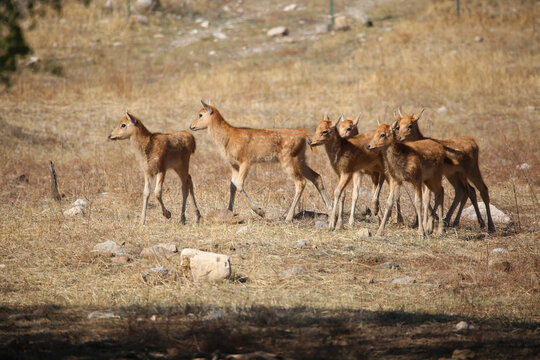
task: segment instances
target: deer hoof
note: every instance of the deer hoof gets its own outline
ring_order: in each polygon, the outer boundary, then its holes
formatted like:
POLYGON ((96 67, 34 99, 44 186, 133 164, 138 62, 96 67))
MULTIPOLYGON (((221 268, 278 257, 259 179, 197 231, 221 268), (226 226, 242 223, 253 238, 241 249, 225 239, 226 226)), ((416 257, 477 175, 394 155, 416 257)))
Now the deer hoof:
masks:
POLYGON ((171 212, 167 210, 164 210, 163 212, 163 216, 167 218, 168 219, 172 218, 171 217, 171 212))

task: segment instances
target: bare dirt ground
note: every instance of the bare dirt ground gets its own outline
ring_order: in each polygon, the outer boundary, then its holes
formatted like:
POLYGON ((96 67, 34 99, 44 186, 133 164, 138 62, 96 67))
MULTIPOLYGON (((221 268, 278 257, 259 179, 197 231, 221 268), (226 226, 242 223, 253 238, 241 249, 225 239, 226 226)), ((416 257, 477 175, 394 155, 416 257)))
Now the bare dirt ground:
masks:
MULTIPOLYGON (((461 17, 456 17, 454 1, 336 1, 336 11, 352 18, 349 32, 323 32, 328 22, 328 1, 297 1, 298 9, 284 13, 285 1, 162 1, 162 11, 148 15, 148 25, 128 23, 122 1, 111 14, 94 1, 87 8, 77 1, 66 1, 61 14, 44 7, 41 17, 24 20, 27 37, 40 61, 37 66, 22 68, 12 87, 0 93, 0 359, 91 359, 95 358, 176 359, 427 359, 536 359, 540 350, 540 270, 537 191, 540 184, 539 121, 539 85, 540 41, 537 30, 539 4, 535 1, 492 1, 462 2, 461 17), (422 240, 406 225, 389 224, 385 237, 359 238, 360 227, 376 232, 377 219, 359 215, 370 198, 370 186, 365 179, 355 225, 336 232, 314 226, 321 218, 282 222, 295 190, 292 182, 275 163, 253 166, 245 190, 267 213, 265 220, 252 213, 241 195, 234 206, 244 224, 215 224, 205 217, 211 210, 224 208, 228 201, 230 171, 207 133, 196 133, 197 147, 191 166, 197 199, 206 221, 196 227, 190 202, 185 226, 179 225, 180 195, 179 180, 171 172, 164 183, 164 201, 174 217, 164 219, 153 196, 145 227, 138 226, 143 179, 129 144, 105 140, 126 109, 139 116, 150 130, 168 132, 186 129, 199 110, 201 98, 211 99, 228 121, 238 126, 314 128, 327 110, 334 119, 343 111, 348 119, 362 111, 361 131, 373 130, 377 120, 390 123, 393 111, 400 105, 409 112, 426 107, 421 126, 425 134, 439 139, 467 135, 475 137, 481 149, 481 167, 493 204, 513 220, 490 235, 474 221, 463 219, 460 226, 422 240), (230 255, 234 274, 230 281, 196 284, 180 267, 178 255, 149 259, 139 256, 142 249, 163 242, 230 255), (125 263, 89 254, 95 244, 108 240, 122 244, 132 261, 125 263), (54 161, 63 198, 59 203, 50 197, 49 160, 54 161), (63 213, 79 197, 88 202, 84 217, 66 217, 63 213), (289 37, 274 39, 265 36, 268 29, 280 25, 289 27, 289 37), (170 270, 166 277, 147 280, 144 272, 159 265, 170 270), (361 10, 372 16, 374 27, 364 27, 358 19, 361 10), (88 318, 93 311, 112 314, 109 319, 88 318), (463 320, 475 328, 456 332, 456 325, 463 320), (303 269, 296 275, 283 275, 283 271, 296 267, 303 269), (251 232, 236 233, 247 224, 251 232)), ((307 155, 310 164, 322 177, 330 195, 336 180, 323 148, 307 155)), ((324 203, 309 183, 297 211, 325 212, 324 203)), ((406 222, 414 220, 409 190, 401 192, 406 222)), ((446 210, 454 194, 446 183, 446 210)))

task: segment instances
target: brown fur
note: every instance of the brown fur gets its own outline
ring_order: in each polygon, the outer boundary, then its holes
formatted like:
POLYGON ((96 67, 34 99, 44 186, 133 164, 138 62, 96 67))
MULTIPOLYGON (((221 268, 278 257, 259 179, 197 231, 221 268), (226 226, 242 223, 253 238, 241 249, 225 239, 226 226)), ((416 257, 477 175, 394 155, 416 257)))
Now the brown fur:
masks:
POLYGON ((193 135, 187 131, 183 131, 166 134, 156 133, 151 133, 138 118, 126 112, 125 116, 121 119, 118 125, 109 136, 109 140, 119 140, 130 139, 131 144, 135 151, 145 178, 143 205, 141 217, 141 224, 145 225, 147 204, 150 193, 150 183, 155 177, 156 183, 154 193, 162 208, 163 215, 167 218, 171 217, 170 211, 166 209, 162 200, 162 187, 167 169, 173 169, 181 179, 183 200, 182 204, 181 223, 185 224, 185 210, 188 193, 190 194, 193 201, 198 224, 201 216, 195 200, 192 178, 189 174, 189 166, 190 156, 195 152, 196 144, 193 135))
MULTIPOLYGON (((386 222, 395 199, 399 197, 400 188, 403 182, 410 182, 415 187, 415 205, 418 221, 418 231, 421 236, 431 232, 433 224, 432 213, 427 211, 428 191, 424 193, 425 208, 422 222, 422 182, 435 194, 435 206, 439 211, 439 218, 442 218, 444 195, 442 184, 443 164, 445 160, 445 151, 439 143, 431 140, 423 140, 414 142, 402 143, 398 142, 395 131, 396 121, 392 126, 383 124, 379 126, 367 148, 371 150, 382 150, 385 168, 388 176, 390 176, 390 192, 387 202, 387 207, 377 234, 383 235, 386 222)), ((444 225, 440 220, 438 233, 442 234, 444 225)))
MULTIPOLYGON (((491 215, 489 208, 489 194, 488 189, 483 180, 479 167, 479 148, 473 137, 461 137, 443 140, 431 139, 439 143, 444 147, 447 157, 450 161, 445 162, 444 169, 444 174, 455 189, 455 197, 444 221, 449 224, 453 213, 459 203, 459 208, 453 226, 458 226, 461 213, 468 197, 470 198, 476 212, 479 224, 483 228, 485 224, 480 213, 477 202, 476 194, 474 190, 467 181, 468 178, 478 189, 486 206, 486 210, 488 221, 488 231, 495 231, 495 227, 491 215)), ((398 124, 397 133, 399 141, 415 141, 425 139, 430 139, 425 137, 421 132, 419 128, 418 121, 421 117, 421 113, 414 115, 402 115, 400 110, 397 118, 398 124)))
POLYGON ((191 130, 202 130, 208 128, 210 135, 218 146, 223 156, 231 166, 232 172, 230 190, 229 210, 233 210, 236 191, 240 191, 249 203, 252 210, 263 218, 265 212, 251 200, 244 189, 244 183, 252 164, 262 162, 279 162, 286 171, 295 181, 295 196, 286 217, 286 221, 292 221, 297 203, 305 187, 306 178, 313 183, 321 195, 327 207, 330 207, 321 177, 307 165, 305 156, 307 129, 256 129, 235 127, 226 122, 216 107, 206 104, 201 101, 203 106, 197 117, 191 124, 191 130))
MULTIPOLYGON (((310 141, 310 146, 315 146, 324 145, 331 165, 334 170, 339 177, 338 183, 334 191, 334 200, 328 228, 333 229, 338 228, 342 225, 343 207, 341 201, 338 212, 338 201, 345 198, 341 195, 352 177, 354 182, 353 197, 353 206, 349 224, 354 220, 354 205, 358 196, 357 189, 359 181, 359 176, 361 172, 366 173, 372 176, 372 180, 380 187, 385 178, 380 176, 383 172, 383 165, 381 157, 377 154, 366 150, 366 146, 372 136, 370 133, 361 134, 349 139, 344 139, 339 136, 338 127, 343 118, 341 116, 335 123, 328 120, 324 120, 317 126, 316 131, 310 141), (338 218, 336 224, 336 211, 338 218)), ((373 200, 373 207, 378 210, 378 191, 376 196, 373 200)))

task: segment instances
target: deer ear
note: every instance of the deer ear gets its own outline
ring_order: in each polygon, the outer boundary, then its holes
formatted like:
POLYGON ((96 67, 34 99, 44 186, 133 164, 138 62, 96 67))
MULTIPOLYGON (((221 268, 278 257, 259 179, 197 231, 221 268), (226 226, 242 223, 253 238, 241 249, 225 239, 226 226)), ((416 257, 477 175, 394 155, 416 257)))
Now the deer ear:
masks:
POLYGON ((398 122, 397 120, 393 122, 391 126, 391 131, 393 134, 396 130, 397 125, 398 127, 398 122))
POLYGON ((399 106, 397 111, 399 116, 399 118, 403 118, 403 116, 401 112, 401 106, 399 106))
POLYGON ((425 109, 422 109, 419 113, 415 115, 413 121, 415 121, 415 122, 419 120, 421 117, 425 109))
POLYGON ((341 122, 342 121, 344 120, 344 116, 345 115, 341 114, 337 121, 333 124, 333 127, 337 127, 341 122))
POLYGON ((201 103, 206 112, 211 115, 213 113, 213 109, 207 104, 202 100, 201 99, 201 103))
POLYGON ((358 126, 361 116, 361 113, 359 113, 356 120, 353 125, 356 126, 358 126))
POLYGON ((323 115, 323 120, 330 121, 330 118, 328 112, 325 112, 324 117, 323 115))
POLYGON ((136 118, 133 116, 126 110, 126 116, 134 125, 138 122, 136 118))

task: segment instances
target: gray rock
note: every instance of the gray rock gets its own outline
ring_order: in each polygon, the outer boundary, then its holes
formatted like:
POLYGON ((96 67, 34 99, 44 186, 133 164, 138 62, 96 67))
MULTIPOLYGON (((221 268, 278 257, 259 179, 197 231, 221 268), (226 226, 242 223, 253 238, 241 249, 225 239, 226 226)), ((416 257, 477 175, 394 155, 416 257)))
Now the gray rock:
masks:
POLYGON ((63 213, 65 217, 72 217, 79 216, 84 217, 85 215, 83 208, 84 207, 79 206, 75 206, 71 208, 64 211, 64 213, 63 213))
POLYGON ((272 37, 278 37, 285 36, 289 35, 289 31, 286 27, 282 26, 280 26, 271 29, 267 31, 267 36, 272 37))
POLYGON ((473 325, 469 324, 468 323, 464 321, 461 321, 457 323, 455 327, 455 331, 460 332, 460 331, 476 329, 475 328, 473 325))
POLYGON ((72 203, 72 206, 79 206, 84 208, 85 207, 88 205, 86 201, 82 199, 78 199, 72 203))
POLYGON ((397 284, 409 284, 416 283, 416 281, 414 278, 410 277, 406 276, 408 277, 397 278, 391 281, 393 282, 390 283, 397 284))
POLYGON ((227 39, 227 35, 221 32, 214 32, 213 35, 214 38, 220 40, 222 40, 227 39))
POLYGON ((160 4, 159 0, 136 0, 134 4, 133 5, 134 10, 140 14, 156 10, 160 5, 160 4))
POLYGON ((356 248, 352 245, 344 245, 343 247, 342 245, 342 250, 348 251, 352 251, 356 248))
POLYGON ((365 228, 361 228, 363 229, 359 229, 359 231, 357 233, 360 238, 364 238, 371 237, 372 235, 369 229, 365 228))
POLYGON ((315 227, 318 228, 326 228, 328 227, 328 223, 324 221, 316 221, 315 223, 315 227))
MULTIPOLYGON (((492 204, 490 204, 490 209, 492 217, 494 223, 509 226, 512 222, 511 218, 506 215, 505 213, 498 209, 492 204)), ((477 221, 476 213, 472 205, 463 210, 462 214, 462 218, 471 221, 477 221)), ((478 202, 478 206, 482 216, 486 221, 486 215, 485 204, 482 202, 478 202)))
POLYGON ((503 248, 496 248, 491 251, 494 253, 506 253, 506 250, 503 248))
POLYGON ((99 311, 94 311, 88 315, 88 319, 105 319, 120 318, 120 316, 111 312, 107 313, 97 312, 99 311))
POLYGON ((145 276, 149 276, 156 275, 162 277, 164 277, 168 275, 169 271, 167 268, 163 267, 155 267, 157 268, 152 268, 148 270, 145 272, 145 276))
POLYGON ((213 313, 208 314, 208 318, 212 320, 219 320, 223 318, 223 314, 221 312, 217 311, 215 312, 211 312, 213 313))
POLYGON ((116 256, 125 256, 127 255, 123 247, 122 247, 114 242, 114 241, 109 240, 104 242, 96 244, 93 249, 92 253, 102 254, 116 256))
POLYGON ((152 257, 165 255, 165 256, 174 254, 174 253, 178 252, 178 250, 175 244, 169 244, 161 243, 148 248, 143 249, 140 254, 141 256, 146 257, 152 257))
POLYGON ((298 240, 297 242, 294 246, 294 248, 300 248, 307 247, 308 245, 307 241, 304 239, 300 239, 302 240, 298 240))
POLYGON ((386 262, 377 266, 378 268, 383 269, 400 270, 400 265, 391 260, 390 261, 386 261, 386 262))
POLYGON ((288 269, 281 272, 280 275, 283 276, 295 276, 302 275, 306 274, 306 271, 301 267, 295 267, 288 269))

